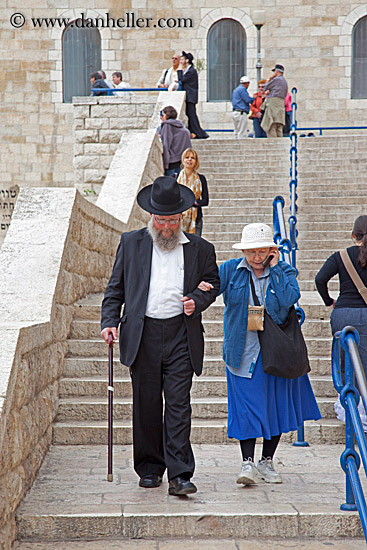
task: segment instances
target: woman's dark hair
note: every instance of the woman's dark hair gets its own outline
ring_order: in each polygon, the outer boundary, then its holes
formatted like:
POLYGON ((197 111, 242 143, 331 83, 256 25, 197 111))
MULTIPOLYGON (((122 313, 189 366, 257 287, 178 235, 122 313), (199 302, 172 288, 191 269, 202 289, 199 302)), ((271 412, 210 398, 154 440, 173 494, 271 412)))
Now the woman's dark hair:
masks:
POLYGON ((363 268, 367 267, 367 215, 361 215, 355 220, 353 230, 353 234, 356 240, 361 243, 359 255, 359 262, 363 268))
POLYGON ((176 110, 173 106, 167 106, 162 109, 162 112, 166 115, 166 119, 176 119, 178 115, 177 111, 176 110))

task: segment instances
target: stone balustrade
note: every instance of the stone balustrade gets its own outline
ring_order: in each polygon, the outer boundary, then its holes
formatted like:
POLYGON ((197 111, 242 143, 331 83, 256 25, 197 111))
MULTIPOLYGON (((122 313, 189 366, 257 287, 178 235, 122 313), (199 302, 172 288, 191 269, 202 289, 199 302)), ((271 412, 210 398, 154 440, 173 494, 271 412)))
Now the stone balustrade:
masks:
POLYGON ((108 279, 121 233, 125 225, 86 200, 75 189, 25 188, 20 191, 10 227, 0 252, 1 270, 0 325, 0 550, 9 550, 15 535, 14 512, 31 485, 51 443, 53 421, 58 409, 58 387, 67 347, 66 343, 73 315, 74 302, 90 293, 103 291, 108 279))
POLYGON ((91 97, 73 98, 75 146, 74 162, 75 174, 75 186, 90 199, 96 199, 103 187, 104 202, 98 204, 109 211, 107 204, 111 206, 114 216, 121 207, 125 213, 122 218, 117 214, 118 219, 127 219, 126 212, 131 213, 131 202, 140 188, 164 172, 162 158, 162 149, 158 138, 154 139, 155 131, 160 123, 159 111, 164 107, 170 105, 176 108, 180 120, 186 121, 185 108, 185 92, 173 92, 161 91, 158 96, 139 92, 132 96, 91 97), (111 197, 106 196, 111 193, 111 197))
POLYGON ((59 385, 75 303, 90 293, 102 292, 107 284, 121 232, 141 226, 145 223, 145 215, 136 205, 135 197, 139 189, 163 173, 162 146, 155 133, 160 109, 169 104, 176 106, 180 119, 184 118, 185 94, 181 92, 161 92, 154 102, 143 103, 142 98, 86 98, 75 104, 76 172, 90 175, 93 170, 99 170, 98 159, 109 158, 100 170, 108 173, 96 206, 83 198, 75 188, 22 188, 19 194, 9 229, 0 252, 1 271, 0 322, 0 486, 0 550, 10 550, 15 534, 15 510, 32 484, 52 441, 52 423, 57 413, 59 396, 59 385), (128 128, 128 118, 142 121, 145 117, 144 128, 128 128), (122 114, 134 99, 135 118, 122 114), (116 129, 110 125, 118 116, 124 120, 124 128, 116 129))
POLYGON ((82 192, 92 197, 99 193, 111 162, 123 134, 138 131, 145 131, 149 126, 156 102, 156 96, 145 93, 130 95, 126 92, 124 96, 78 97, 73 97, 74 115, 74 171, 76 187, 82 192))

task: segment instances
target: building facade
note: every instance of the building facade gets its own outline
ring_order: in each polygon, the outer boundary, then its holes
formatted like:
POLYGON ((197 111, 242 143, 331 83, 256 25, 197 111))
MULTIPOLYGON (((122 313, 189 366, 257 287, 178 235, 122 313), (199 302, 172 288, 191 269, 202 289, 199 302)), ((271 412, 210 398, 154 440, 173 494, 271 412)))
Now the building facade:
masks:
POLYGON ((233 0, 225 6, 218 0, 191 0, 168 2, 145 0, 115 1, 85 0, 83 8, 73 0, 54 1, 25 0, 19 9, 9 0, 0 11, 0 107, 2 119, 0 141, 2 157, 2 183, 11 186, 74 186, 73 168, 72 95, 89 95, 89 73, 102 68, 110 81, 114 71, 121 71, 124 79, 134 87, 154 87, 163 69, 170 67, 172 52, 192 51, 199 70, 200 102, 198 109, 203 128, 231 128, 231 92, 242 74, 247 74, 251 81, 249 92, 256 92, 257 32, 253 19, 255 10, 264 10, 265 22, 261 30, 261 47, 262 75, 267 78, 276 62, 284 65, 289 86, 298 88, 298 120, 300 126, 349 126, 366 124, 367 100, 367 4, 348 0, 256 0, 246 7, 241 0, 233 0))

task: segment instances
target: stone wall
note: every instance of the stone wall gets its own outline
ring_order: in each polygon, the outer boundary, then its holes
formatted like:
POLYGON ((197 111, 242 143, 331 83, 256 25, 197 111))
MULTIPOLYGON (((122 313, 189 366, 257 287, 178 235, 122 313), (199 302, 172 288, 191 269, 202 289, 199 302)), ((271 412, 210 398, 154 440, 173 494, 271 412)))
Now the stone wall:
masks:
POLYGON ((149 126, 157 99, 157 94, 151 95, 143 93, 138 93, 133 96, 126 95, 122 97, 78 97, 73 99, 74 113, 74 154, 75 184, 78 189, 87 196, 92 197, 99 193, 113 157, 123 134, 127 136, 132 132, 146 130, 149 126))
POLYGON ((0 298, 0 335, 2 344, 0 350, 0 550, 9 550, 15 535, 14 511, 31 486, 51 442, 51 426, 58 409, 58 386, 67 347, 66 343, 73 315, 73 303, 90 293, 103 291, 107 282, 120 236, 125 225, 87 201, 75 189, 21 189, 8 234, 0 251, 1 270, 0 279, 2 291, 0 298))

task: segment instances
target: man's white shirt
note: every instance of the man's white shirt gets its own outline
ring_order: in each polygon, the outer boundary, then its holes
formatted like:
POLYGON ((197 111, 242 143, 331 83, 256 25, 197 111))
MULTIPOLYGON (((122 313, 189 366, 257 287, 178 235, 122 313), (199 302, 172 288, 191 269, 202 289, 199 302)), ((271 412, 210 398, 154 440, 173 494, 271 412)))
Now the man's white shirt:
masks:
POLYGON ((183 296, 184 278, 184 262, 183 245, 189 242, 189 239, 181 232, 178 246, 172 251, 163 251, 153 242, 150 282, 147 305, 145 315, 149 317, 163 319, 174 317, 183 313, 183 303, 180 301, 183 296))

